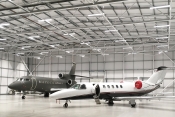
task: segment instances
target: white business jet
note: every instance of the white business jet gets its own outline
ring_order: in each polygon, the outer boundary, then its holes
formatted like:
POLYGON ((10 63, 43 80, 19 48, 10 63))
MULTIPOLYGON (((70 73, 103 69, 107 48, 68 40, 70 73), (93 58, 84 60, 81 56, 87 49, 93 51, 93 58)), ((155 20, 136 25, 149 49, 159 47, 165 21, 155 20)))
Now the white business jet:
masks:
POLYGON ((163 96, 151 96, 153 97, 143 96, 143 95, 147 94, 159 88, 164 79, 166 74, 166 70, 171 68, 168 68, 163 66, 156 68, 156 72, 154 72, 148 80, 144 81, 138 80, 134 82, 130 82, 114 83, 107 83, 109 82, 103 83, 83 83, 83 82, 75 84, 71 88, 56 92, 50 95, 50 97, 54 97, 58 99, 55 100, 66 100, 65 104, 62 106, 66 108, 68 107, 68 102, 69 100, 88 99, 95 99, 96 103, 99 104, 100 104, 100 99, 103 99, 109 102, 107 103, 113 105, 113 101, 115 101, 128 100, 131 107, 135 107, 136 105, 135 99, 146 99, 159 98, 163 98, 163 96))

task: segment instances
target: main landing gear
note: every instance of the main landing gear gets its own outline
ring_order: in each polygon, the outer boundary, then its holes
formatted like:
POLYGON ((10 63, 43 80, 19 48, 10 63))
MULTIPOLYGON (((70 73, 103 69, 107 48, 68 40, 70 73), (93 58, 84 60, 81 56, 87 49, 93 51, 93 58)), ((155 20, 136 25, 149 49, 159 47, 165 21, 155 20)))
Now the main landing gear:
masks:
POLYGON ((47 92, 45 92, 44 95, 44 97, 49 97, 49 93, 47 92))
POLYGON ((23 94, 22 99, 25 99, 25 91, 23 91, 23 94))
POLYGON ((110 100, 108 100, 108 105, 113 105, 114 103, 112 99, 110 100))
POLYGON ((66 100, 65 104, 62 106, 65 108, 69 107, 68 106, 68 100, 66 100))
POLYGON ((133 109, 134 107, 135 109, 136 104, 135 100, 130 100, 129 103, 133 109))

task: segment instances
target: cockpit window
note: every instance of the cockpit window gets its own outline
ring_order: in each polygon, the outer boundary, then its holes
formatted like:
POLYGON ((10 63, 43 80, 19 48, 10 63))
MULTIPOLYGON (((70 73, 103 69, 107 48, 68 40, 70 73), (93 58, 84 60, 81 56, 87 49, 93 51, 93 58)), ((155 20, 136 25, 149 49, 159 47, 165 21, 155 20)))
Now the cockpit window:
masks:
POLYGON ((71 88, 75 89, 79 89, 80 85, 81 84, 76 84, 71 87, 71 88))
POLYGON ((80 89, 86 89, 86 85, 84 84, 83 83, 80 87, 80 89))
POLYGON ((31 81, 28 79, 24 79, 24 81, 31 81))
POLYGON ((18 78, 17 81, 23 81, 23 78, 18 78))

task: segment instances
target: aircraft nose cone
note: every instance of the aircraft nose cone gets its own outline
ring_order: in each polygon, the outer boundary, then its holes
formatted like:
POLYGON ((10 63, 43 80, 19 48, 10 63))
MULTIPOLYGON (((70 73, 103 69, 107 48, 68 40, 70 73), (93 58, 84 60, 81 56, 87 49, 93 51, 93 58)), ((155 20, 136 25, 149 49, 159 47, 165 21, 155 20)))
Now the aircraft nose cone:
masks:
POLYGON ((8 88, 13 89, 13 85, 12 82, 9 86, 8 84, 8 88))

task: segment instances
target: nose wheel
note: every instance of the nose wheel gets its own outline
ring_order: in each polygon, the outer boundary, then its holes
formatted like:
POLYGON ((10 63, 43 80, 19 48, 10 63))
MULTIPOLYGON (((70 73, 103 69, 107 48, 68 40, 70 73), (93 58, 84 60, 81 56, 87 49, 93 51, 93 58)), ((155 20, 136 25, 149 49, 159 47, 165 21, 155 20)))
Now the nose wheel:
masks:
POLYGON ((66 103, 62 106, 65 108, 69 107, 68 106, 68 103, 66 103))
POLYGON ((25 96, 23 94, 22 99, 25 99, 25 96))

